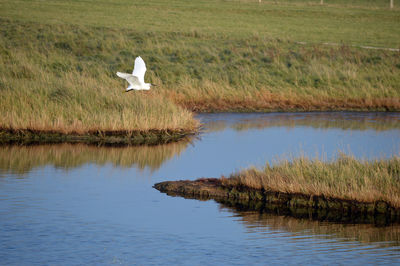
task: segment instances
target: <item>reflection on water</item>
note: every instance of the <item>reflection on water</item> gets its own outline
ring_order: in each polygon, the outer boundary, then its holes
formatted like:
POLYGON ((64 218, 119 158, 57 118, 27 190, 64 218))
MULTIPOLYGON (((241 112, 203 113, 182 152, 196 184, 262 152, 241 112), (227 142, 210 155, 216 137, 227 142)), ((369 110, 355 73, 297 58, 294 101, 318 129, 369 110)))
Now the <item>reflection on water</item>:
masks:
POLYGON ((33 168, 49 165, 66 169, 76 168, 89 163, 93 163, 100 165, 111 164, 116 167, 134 167, 142 170, 148 168, 153 171, 159 169, 163 163, 181 153, 188 145, 189 141, 181 141, 181 142, 152 146, 109 147, 101 147, 82 144, 67 144, 45 145, 19 146, 4 146, 0 147, 0 174, 8 172, 22 174, 29 172, 33 168))
POLYGON ((235 113, 205 115, 201 116, 202 121, 206 123, 207 130, 212 131, 222 131, 227 128, 231 128, 238 131, 245 131, 251 129, 262 129, 274 127, 283 127, 292 128, 301 126, 324 129, 361 130, 369 130, 382 131, 394 129, 400 129, 400 116, 396 113, 368 113, 346 112, 317 112, 313 113, 289 113, 241 114, 233 114, 235 113))
MULTIPOLYGON (((19 146, 0 146, 0 174, 8 172, 21 174, 29 172, 31 169, 48 165, 66 169, 76 168, 89 163, 94 163, 98 165, 104 165, 109 163, 116 167, 132 167, 142 170, 147 168, 153 171, 158 170, 167 161, 175 156, 179 156, 188 146, 191 140, 184 140, 179 142, 161 145, 151 146, 112 147, 92 146, 84 144, 66 144, 19 146)), ((368 130, 383 131, 387 130, 400 129, 400 115, 396 113, 338 113, 290 113, 242 114, 229 113, 215 114, 203 114, 198 116, 204 125, 205 131, 199 136, 201 138, 211 132, 220 132, 223 139, 230 141, 230 137, 224 131, 229 128, 241 132, 254 129, 283 128, 299 129, 299 133, 294 132, 291 136, 286 136, 292 140, 294 135, 304 134, 300 127, 308 127, 320 129, 338 129, 350 131, 355 130, 361 131, 368 130)), ((222 142, 212 144, 215 150, 223 153, 226 148, 240 145, 240 143, 230 143, 226 144, 222 142)), ((290 142, 284 139, 284 135, 279 132, 279 137, 283 140, 279 150, 283 150, 284 145, 290 142)), ((263 141, 267 141, 271 137, 254 140, 260 148, 263 141)), ((202 147, 202 140, 193 141, 194 147, 202 147)), ((278 153, 269 146, 270 153, 278 153)), ((317 139, 311 137, 313 142, 317 143, 317 139)), ((253 150, 253 154, 257 155, 257 150, 253 150)), ((213 156, 208 156, 202 160, 206 160, 213 156)), ((224 155, 228 158, 232 153, 224 155)), ((329 141, 325 144, 328 145, 333 141, 329 141)), ((246 148, 241 146, 242 151, 246 148)))
POLYGON ((270 231, 274 232, 279 231, 289 232, 291 236, 309 236, 326 239, 338 239, 341 241, 356 241, 362 243, 377 243, 381 248, 386 247, 395 247, 389 251, 395 254, 399 254, 400 250, 400 225, 395 225, 382 227, 378 227, 367 224, 352 224, 334 223, 322 222, 311 219, 301 219, 285 216, 252 211, 239 211, 235 208, 222 205, 221 208, 233 213, 246 227, 249 233, 266 232, 270 231))
POLYGON ((283 215, 289 217, 300 219, 317 220, 315 221, 349 224, 368 224, 380 227, 394 225, 400 225, 399 219, 397 215, 389 212, 383 213, 378 213, 352 212, 349 207, 349 210, 337 209, 329 209, 301 206, 291 206, 287 204, 266 202, 262 200, 235 199, 231 197, 225 198, 221 198, 210 196, 206 194, 192 194, 182 190, 178 191, 173 191, 161 192, 173 197, 182 197, 186 199, 191 199, 203 201, 212 200, 220 204, 224 208, 240 214, 255 213, 273 215, 283 215))

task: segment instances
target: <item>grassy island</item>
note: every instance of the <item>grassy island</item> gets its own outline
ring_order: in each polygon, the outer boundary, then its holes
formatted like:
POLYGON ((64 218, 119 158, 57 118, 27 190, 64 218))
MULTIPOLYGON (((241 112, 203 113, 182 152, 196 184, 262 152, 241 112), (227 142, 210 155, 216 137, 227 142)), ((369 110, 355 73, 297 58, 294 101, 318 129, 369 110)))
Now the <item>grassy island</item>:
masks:
POLYGON ((118 0, 112 1, 38 1, 0 1, 0 122, 1 138, 36 135, 54 135, 91 136, 123 136, 157 134, 163 136, 177 132, 182 136, 195 131, 199 125, 190 111, 269 111, 358 110, 400 111, 400 55, 399 51, 400 13, 397 7, 391 10, 379 1, 349 1, 333 0, 325 6, 303 0, 274 2, 205 0, 200 1, 164 0, 145 1, 118 0), (123 93, 126 83, 114 75, 118 71, 129 72, 133 69, 134 58, 139 55, 145 59, 148 70, 145 80, 159 85, 150 91, 123 93), (367 47, 390 48, 394 49, 371 49, 367 47))
POLYGON ((263 169, 250 168, 219 179, 201 179, 194 181, 186 181, 164 182, 154 185, 158 190, 176 195, 205 199, 209 198, 235 201, 245 201, 250 202, 254 205, 258 202, 268 205, 286 208, 337 211, 343 213, 364 215, 365 214, 373 215, 379 213, 388 216, 390 220, 400 222, 400 157, 395 157, 385 160, 361 161, 342 154, 338 159, 326 162, 316 159, 312 160, 301 158, 290 161, 283 161, 274 165, 267 164, 263 169))

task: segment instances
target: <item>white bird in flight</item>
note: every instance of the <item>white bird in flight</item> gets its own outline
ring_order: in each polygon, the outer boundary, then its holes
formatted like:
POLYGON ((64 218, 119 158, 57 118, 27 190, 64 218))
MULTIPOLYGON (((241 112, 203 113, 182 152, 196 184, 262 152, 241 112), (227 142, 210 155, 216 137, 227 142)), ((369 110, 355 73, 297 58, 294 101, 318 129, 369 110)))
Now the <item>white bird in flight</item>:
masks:
POLYGON ((134 68, 132 74, 118 72, 116 73, 118 77, 125 79, 128 81, 129 85, 125 92, 127 92, 131 90, 150 90, 151 85, 155 86, 153 84, 144 82, 144 75, 145 77, 146 68, 144 60, 139 56, 135 59, 135 63, 134 68))

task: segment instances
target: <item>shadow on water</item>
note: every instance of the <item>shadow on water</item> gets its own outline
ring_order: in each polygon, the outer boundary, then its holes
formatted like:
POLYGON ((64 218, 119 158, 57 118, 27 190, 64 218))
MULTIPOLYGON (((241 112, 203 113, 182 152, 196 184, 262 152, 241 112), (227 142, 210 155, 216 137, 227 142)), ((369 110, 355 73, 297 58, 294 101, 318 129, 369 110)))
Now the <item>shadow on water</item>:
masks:
POLYGON ((199 117, 205 125, 206 131, 217 132, 230 128, 239 131, 244 131, 252 129, 263 129, 273 127, 281 127, 292 128, 301 126, 322 129, 361 130, 359 131, 368 130, 383 131, 396 129, 400 129, 400 116, 396 113, 368 113, 346 112, 315 112, 311 113, 267 113, 259 114, 255 113, 241 114, 232 113, 212 114, 199 115, 199 117))
POLYGON ((164 162, 178 155, 188 147, 189 141, 180 141, 180 142, 151 146, 132 146, 124 147, 94 146, 83 144, 66 144, 44 145, 20 146, 15 145, 5 146, 0 146, 0 174, 8 172, 18 174, 24 174, 35 168, 50 165, 65 169, 69 169, 76 168, 89 163, 94 163, 98 165, 112 164, 113 166, 126 168, 135 167, 141 170, 147 168, 154 171, 160 168, 164 162))

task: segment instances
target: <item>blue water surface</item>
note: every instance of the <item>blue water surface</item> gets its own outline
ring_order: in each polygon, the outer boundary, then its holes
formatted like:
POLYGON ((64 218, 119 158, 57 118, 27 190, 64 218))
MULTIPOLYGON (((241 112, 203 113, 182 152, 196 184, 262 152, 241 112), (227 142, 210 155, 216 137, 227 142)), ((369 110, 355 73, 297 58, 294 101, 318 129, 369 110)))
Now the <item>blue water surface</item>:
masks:
POLYGON ((98 265, 121 264, 239 265, 248 264, 393 264, 400 263, 400 226, 375 227, 371 225, 347 225, 235 210, 212 201, 200 201, 168 196, 152 188, 155 183, 167 180, 194 179, 201 177, 218 177, 252 165, 257 166, 299 156, 318 157, 326 160, 333 159, 341 152, 369 160, 399 155, 400 148, 400 113, 308 113, 290 114, 273 113, 269 114, 204 114, 198 116, 204 125, 201 134, 190 141, 154 147, 97 147, 81 145, 0 146, 0 265, 71 265, 94 264, 98 265))

